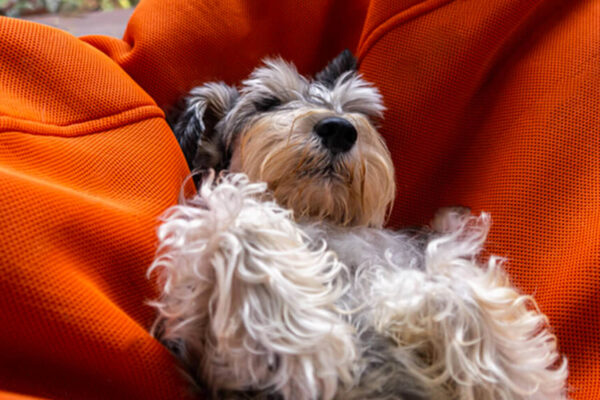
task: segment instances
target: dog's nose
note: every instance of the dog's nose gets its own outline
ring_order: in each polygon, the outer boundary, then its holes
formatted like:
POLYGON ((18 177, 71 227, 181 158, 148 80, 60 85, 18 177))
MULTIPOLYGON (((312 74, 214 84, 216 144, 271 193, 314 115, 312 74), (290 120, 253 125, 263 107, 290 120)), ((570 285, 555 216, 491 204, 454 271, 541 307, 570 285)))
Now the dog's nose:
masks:
POLYGON ((318 122, 314 127, 314 131, 321 139, 324 145, 331 153, 336 154, 348 151, 352 148, 357 138, 357 132, 355 128, 348 120, 338 117, 328 117, 318 122))

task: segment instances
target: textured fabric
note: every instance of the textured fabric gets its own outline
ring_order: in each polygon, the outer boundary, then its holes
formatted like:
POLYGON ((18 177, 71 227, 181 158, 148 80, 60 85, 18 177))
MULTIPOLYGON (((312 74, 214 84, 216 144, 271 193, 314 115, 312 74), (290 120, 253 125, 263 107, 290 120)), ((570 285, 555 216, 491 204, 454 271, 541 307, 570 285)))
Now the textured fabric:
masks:
POLYGON ((264 55, 280 55, 295 62, 302 73, 313 73, 346 46, 359 55, 361 72, 381 89, 388 110, 381 127, 397 166, 398 196, 389 224, 396 226, 426 223, 439 206, 460 204, 491 212, 494 222, 487 250, 506 257, 513 281, 525 292, 534 294, 558 336, 560 349, 570 359, 572 398, 600 399, 600 23, 600 7, 597 0, 485 0, 328 0, 311 2, 230 0, 143 0, 133 15, 123 40, 94 36, 79 40, 56 30, 16 20, 0 19, 0 302, 0 398, 105 399, 153 399, 184 398, 186 388, 171 357, 146 332, 154 312, 144 303, 155 295, 154 285, 144 276, 155 250, 155 229, 161 212, 176 201, 182 179, 189 172, 161 113, 193 85, 216 78, 233 84, 246 76, 264 55))
POLYGON ((154 312, 144 303, 156 295, 154 286, 144 273, 154 257, 156 216, 176 201, 181 182, 188 172, 175 140, 164 120, 162 112, 145 92, 117 65, 99 51, 69 35, 40 25, 2 18, 0 24, 0 253, 0 398, 10 398, 9 393, 52 399, 166 399, 184 392, 170 355, 146 333, 154 312))

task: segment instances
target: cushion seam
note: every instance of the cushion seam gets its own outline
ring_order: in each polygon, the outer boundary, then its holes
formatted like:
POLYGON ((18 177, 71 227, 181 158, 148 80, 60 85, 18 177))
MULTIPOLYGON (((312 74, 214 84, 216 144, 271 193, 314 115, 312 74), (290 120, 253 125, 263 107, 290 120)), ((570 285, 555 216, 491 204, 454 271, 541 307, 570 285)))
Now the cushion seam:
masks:
POLYGON ((139 106, 109 115, 96 118, 86 121, 63 125, 51 124, 9 116, 0 116, 0 134, 7 132, 18 132, 41 136, 49 136, 69 138, 70 137, 79 137, 106 131, 139 122, 147 119, 160 118, 164 119, 164 113, 160 108, 154 105, 139 106), (123 119, 113 122, 103 123, 104 120, 120 117, 123 119), (71 134, 62 132, 71 129, 82 132, 75 132, 71 134), (31 129, 34 126, 39 127, 43 131, 31 129), (30 125, 29 130, 21 124, 30 125), (94 122, 103 126, 94 127, 94 122), (92 129, 84 129, 88 126, 92 129), (43 132, 46 128, 47 132, 43 132))
POLYGON ((425 15, 441 8, 453 2, 455 0, 431 0, 419 3, 409 8, 396 13, 388 18, 373 29, 371 31, 359 45, 357 56, 359 63, 366 57, 366 55, 383 36, 393 29, 398 27, 410 21, 425 15))

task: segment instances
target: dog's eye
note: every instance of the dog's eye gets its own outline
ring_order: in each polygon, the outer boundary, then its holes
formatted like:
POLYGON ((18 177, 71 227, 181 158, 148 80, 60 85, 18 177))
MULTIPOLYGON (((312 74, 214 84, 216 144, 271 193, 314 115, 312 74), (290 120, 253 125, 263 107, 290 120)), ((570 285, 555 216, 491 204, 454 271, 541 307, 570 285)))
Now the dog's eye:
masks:
POLYGON ((280 105, 281 104, 281 100, 273 96, 269 97, 267 97, 255 102, 254 104, 257 111, 262 112, 268 111, 280 105))

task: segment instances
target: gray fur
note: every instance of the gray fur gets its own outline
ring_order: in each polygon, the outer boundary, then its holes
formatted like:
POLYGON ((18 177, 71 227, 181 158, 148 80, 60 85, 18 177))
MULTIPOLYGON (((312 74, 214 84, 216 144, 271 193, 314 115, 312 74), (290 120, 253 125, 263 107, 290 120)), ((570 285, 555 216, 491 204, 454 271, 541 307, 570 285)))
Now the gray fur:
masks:
POLYGON ((211 168, 221 169, 227 163, 225 147, 221 140, 222 135, 216 131, 216 125, 228 112, 232 108, 239 96, 237 89, 222 82, 211 82, 192 89, 185 101, 185 109, 175 122, 173 129, 190 169, 200 168, 204 169, 211 168))
POLYGON ((185 111, 176 120, 173 129, 191 169, 205 169, 212 168, 218 171, 227 168, 235 139, 246 127, 250 126, 256 117, 265 113, 275 113, 302 107, 330 110, 340 113, 358 113, 373 117, 380 117, 384 109, 381 96, 376 88, 362 78, 356 71, 356 61, 350 52, 346 50, 317 75, 314 81, 300 75, 294 65, 286 62, 279 58, 265 60, 262 66, 254 70, 248 79, 244 80, 238 90, 221 82, 210 82, 191 90, 187 98, 185 111))
POLYGON ((328 64, 323 70, 316 74, 315 79, 320 82, 325 86, 331 88, 335 85, 336 81, 344 74, 349 71, 355 72, 357 69, 357 61, 353 54, 348 50, 346 49, 328 64))

